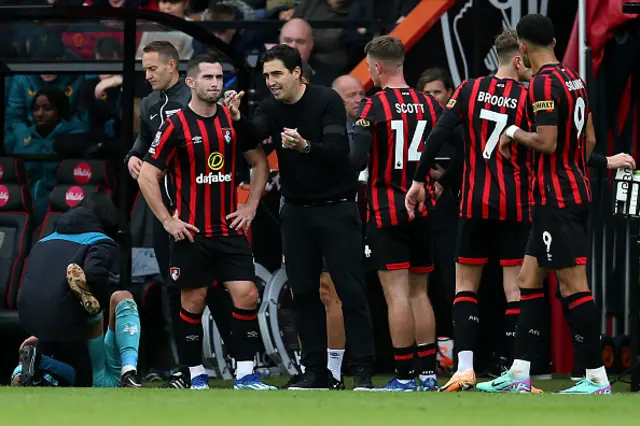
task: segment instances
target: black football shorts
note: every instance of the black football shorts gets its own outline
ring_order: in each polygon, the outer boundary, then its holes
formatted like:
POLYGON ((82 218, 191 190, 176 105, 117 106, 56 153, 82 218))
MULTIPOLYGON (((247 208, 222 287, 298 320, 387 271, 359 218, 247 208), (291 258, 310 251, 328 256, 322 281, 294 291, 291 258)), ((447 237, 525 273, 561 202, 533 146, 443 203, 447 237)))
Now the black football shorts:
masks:
POLYGON ((182 240, 173 243, 170 260, 169 279, 175 283, 178 288, 200 288, 209 286, 216 280, 222 283, 234 281, 255 281, 255 270, 252 252, 246 237, 242 235, 203 237, 196 235, 194 242, 182 240))
POLYGON ((579 205, 560 208, 545 206, 534 206, 532 210, 532 228, 526 248, 526 254, 537 258, 540 267, 556 270, 582 265, 586 265, 590 248, 588 236, 588 224, 589 214, 588 205, 579 205))
POLYGON ((522 265, 530 229, 530 222, 504 221, 490 219, 459 217, 456 250, 456 262, 460 264, 473 265, 482 265, 488 262, 489 257, 494 257, 500 260, 500 266, 515 266, 522 265))

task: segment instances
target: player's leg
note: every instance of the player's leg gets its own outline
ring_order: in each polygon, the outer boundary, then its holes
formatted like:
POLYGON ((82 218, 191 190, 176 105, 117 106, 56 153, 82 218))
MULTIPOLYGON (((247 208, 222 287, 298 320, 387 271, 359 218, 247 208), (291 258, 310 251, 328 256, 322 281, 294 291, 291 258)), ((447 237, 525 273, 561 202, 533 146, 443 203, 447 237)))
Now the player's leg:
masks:
POLYGON ((567 320, 573 336, 581 336, 581 339, 575 339, 575 348, 586 369, 586 378, 562 393, 587 394, 598 394, 611 393, 611 388, 601 356, 600 345, 599 314, 588 285, 586 266, 589 248, 587 232, 588 207, 572 207, 555 212, 563 226, 548 235, 546 242, 551 259, 550 266, 556 274, 559 284, 560 292, 568 309, 567 314, 567 320))
POLYGON ((428 284, 429 274, 434 270, 433 251, 431 226, 429 218, 422 218, 412 222, 409 226, 411 242, 409 285, 409 297, 414 320, 418 375, 418 389, 422 391, 437 391, 438 387, 435 371, 437 346, 436 341, 436 322, 433 308, 428 295, 428 284))
POLYGON ((329 378, 329 389, 340 390, 344 389, 344 385, 342 377, 342 364, 344 356, 346 339, 344 327, 344 321, 342 309, 342 304, 338 296, 333 282, 327 268, 323 264, 323 271, 320 276, 320 298, 325 306, 327 333, 327 368, 333 376, 329 378))
POLYGON ((477 331, 480 319, 477 296, 484 266, 488 262, 489 244, 491 232, 491 222, 484 220, 460 217, 458 221, 458 228, 456 254, 456 293, 453 306, 454 334, 454 342, 458 356, 458 367, 456 372, 439 391, 446 392, 453 392, 467 390, 473 387, 476 382, 474 367, 474 352, 476 345, 477 331))
POLYGON ((180 289, 180 299, 181 305, 179 317, 174 325, 174 330, 180 366, 180 371, 172 376, 166 387, 175 388, 208 389, 208 376, 202 362, 203 330, 201 320, 206 303, 207 290, 213 279, 209 265, 212 259, 207 255, 205 245, 208 239, 202 238, 197 238, 193 243, 186 240, 175 242, 172 247, 169 276, 180 289))
POLYGON ((513 354, 517 324, 520 312, 520 289, 518 285, 518 277, 523 263, 526 246, 530 230, 530 223, 527 221, 522 222, 510 221, 504 221, 499 223, 498 239, 500 264, 503 272, 503 288, 507 304, 504 320, 504 347, 502 354, 509 366, 513 361, 513 354))
POLYGON ((388 309, 388 320, 394 356, 395 377, 389 381, 387 385, 375 390, 405 392, 416 391, 415 374, 415 324, 410 296, 411 292, 409 280, 410 256, 411 242, 408 225, 382 228, 377 228, 374 223, 370 222, 367 234, 367 245, 370 250, 370 267, 377 269, 388 309))
POLYGON ((254 373, 254 358, 260 347, 260 337, 257 314, 258 293, 255 282, 255 270, 252 252, 245 236, 231 236, 214 239, 210 243, 209 248, 211 257, 213 261, 213 273, 227 288, 233 301, 233 310, 230 328, 233 341, 234 356, 236 363, 234 389, 261 390, 273 390, 277 388, 262 383, 258 375, 254 373))
POLYGON ((12 375, 12 386, 74 386, 76 381, 76 371, 72 366, 66 363, 55 359, 49 356, 41 354, 36 345, 22 344, 19 353, 19 364, 14 371, 12 375), (13 384, 13 380, 18 380, 19 384, 13 384))
POLYGON ((107 370, 113 378, 113 382, 122 387, 141 388, 142 383, 137 370, 140 335, 141 331, 140 320, 137 306, 131 293, 127 291, 116 291, 111 295, 110 304, 109 326, 105 338, 105 348, 107 364, 107 370))

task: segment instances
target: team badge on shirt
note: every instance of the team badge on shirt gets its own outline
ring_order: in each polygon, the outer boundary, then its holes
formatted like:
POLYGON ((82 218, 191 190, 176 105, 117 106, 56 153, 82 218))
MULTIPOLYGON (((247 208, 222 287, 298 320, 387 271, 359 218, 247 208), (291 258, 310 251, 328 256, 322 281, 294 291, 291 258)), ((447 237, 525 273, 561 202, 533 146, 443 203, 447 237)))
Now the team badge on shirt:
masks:
POLYGON ((223 137, 226 144, 230 144, 232 140, 231 130, 227 128, 228 129, 222 129, 223 131, 223 137))
POLYGON ((170 274, 171 278, 175 281, 180 277, 180 268, 175 267, 171 267, 170 270, 170 274))

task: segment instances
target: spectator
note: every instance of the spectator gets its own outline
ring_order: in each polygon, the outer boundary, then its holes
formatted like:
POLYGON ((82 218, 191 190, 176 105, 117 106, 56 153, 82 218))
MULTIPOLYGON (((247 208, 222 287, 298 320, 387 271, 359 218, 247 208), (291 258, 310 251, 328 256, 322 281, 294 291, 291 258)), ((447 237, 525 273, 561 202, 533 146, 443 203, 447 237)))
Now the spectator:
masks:
MULTIPOLYGON (((221 4, 216 4, 207 9, 205 19, 212 21, 233 21, 236 16, 236 10, 232 6, 221 4)), ((216 37, 226 44, 231 45, 237 30, 233 28, 221 28, 213 31, 213 33, 216 37)), ((194 47, 194 55, 205 53, 209 50, 199 41, 195 39, 193 43, 194 47)))
MULTIPOLYGON (((121 118, 120 114, 122 93, 122 75, 100 75, 96 77, 87 79, 80 88, 80 107, 87 111, 88 127, 89 136, 92 142, 98 143, 93 147, 92 151, 105 149, 112 153, 117 155, 117 150, 113 141, 120 137, 121 127, 121 118)), ((97 41, 94 47, 94 58, 98 61, 118 61, 123 59, 123 45, 118 39, 111 37, 106 37, 97 41)), ((82 155, 88 155, 85 151, 82 155)), ((72 150, 77 152, 76 148, 72 150)))
MULTIPOLYGON (((314 31, 314 58, 319 62, 326 64, 330 64, 337 68, 339 74, 348 72, 351 62, 349 55, 350 49, 345 40, 347 32, 341 28, 331 28, 327 29, 318 29, 314 31)), ((357 7, 356 3, 352 0, 303 0, 295 10, 294 17, 306 20, 343 21, 356 18, 351 10, 357 7)), ((326 84, 330 85, 333 79, 326 84)))
MULTIPOLYGON (((30 125, 24 124, 14 127, 14 131, 5 138, 5 151, 9 153, 28 154, 55 154, 54 146, 59 138, 73 134, 77 136, 81 131, 71 123, 71 112, 67 96, 57 88, 45 88, 35 94, 30 106, 30 111, 34 119, 34 124, 30 125)), ((55 184, 58 162, 31 162, 27 161, 26 166, 34 201, 34 211, 36 223, 40 223, 46 211, 49 196, 55 184)))
MULTIPOLYGON (((144 32, 138 45, 138 49, 136 53, 136 59, 141 59, 144 53, 143 48, 153 41, 168 41, 178 50, 181 60, 187 60, 191 58, 194 52, 193 43, 193 38, 180 31, 159 31, 157 32, 144 32)), ((158 0, 159 11, 165 13, 184 19, 191 22, 193 20, 185 14, 189 7, 189 0, 158 0)))
MULTIPOLYGON (((69 120, 69 125, 76 130, 83 132, 86 126, 85 114, 80 112, 78 106, 78 98, 79 88, 84 80, 84 76, 72 75, 40 74, 42 75, 20 75, 13 77, 9 90, 5 119, 5 138, 17 133, 24 127, 30 128, 34 123, 34 118, 30 110, 35 94, 42 90, 50 88, 56 88, 60 90, 66 95, 71 106, 71 116, 69 120)), ((30 60, 49 62, 63 59, 67 56, 59 33, 45 29, 33 35, 26 41, 30 60)))
POLYGON ((314 54, 312 57, 312 52, 314 48, 314 40, 312 30, 309 24, 304 19, 295 18, 286 23, 282 28, 280 34, 280 44, 286 44, 298 50, 304 62, 308 64, 312 71, 313 79, 315 84, 326 86, 331 86, 332 83, 340 74, 339 70, 329 64, 317 60, 314 54))
POLYGON ((300 3, 300 0, 266 0, 266 9, 271 12, 278 11, 278 19, 282 21, 287 21, 292 19, 295 11, 295 7, 300 3))
POLYGON ((210 13, 211 8, 217 5, 226 5, 231 7, 238 11, 240 15, 238 19, 245 20, 256 20, 256 13, 254 9, 244 1, 240 0, 210 0, 208 9, 203 12, 203 17, 208 17, 210 13))

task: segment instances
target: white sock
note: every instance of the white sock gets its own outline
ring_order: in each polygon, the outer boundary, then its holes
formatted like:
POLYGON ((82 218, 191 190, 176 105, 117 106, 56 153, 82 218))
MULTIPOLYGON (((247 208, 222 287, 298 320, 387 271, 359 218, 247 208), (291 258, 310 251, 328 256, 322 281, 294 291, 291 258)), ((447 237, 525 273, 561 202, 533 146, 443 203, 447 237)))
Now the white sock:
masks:
POLYGON ((510 369, 510 373, 513 378, 520 379, 526 378, 530 376, 530 362, 525 360, 515 359, 510 369))
POLYGON ((327 349, 328 356, 328 360, 327 367, 332 374, 335 379, 339 381, 341 380, 341 370, 345 349, 327 349))
POLYGON ((460 351, 458 355, 458 372, 463 372, 473 368, 473 351, 460 351))
POLYGON ((136 366, 126 365, 122 367, 121 372, 121 376, 124 376, 127 372, 131 371, 135 371, 136 370, 136 366))
POLYGON ((586 369, 586 378, 591 381, 599 385, 604 386, 608 385, 609 383, 608 377, 604 366, 594 369, 586 369))
POLYGON ((424 381, 430 378, 436 379, 436 375, 435 374, 431 375, 424 375, 420 374, 419 376, 419 380, 422 381, 424 381))
POLYGON ((245 377, 246 376, 253 374, 254 366, 254 362, 252 361, 239 361, 238 363, 237 361, 236 374, 236 379, 241 379, 245 377))
POLYGON ((190 375, 192 379, 200 375, 205 375, 207 374, 205 369, 203 365, 202 364, 193 367, 189 367, 189 369, 190 375))

